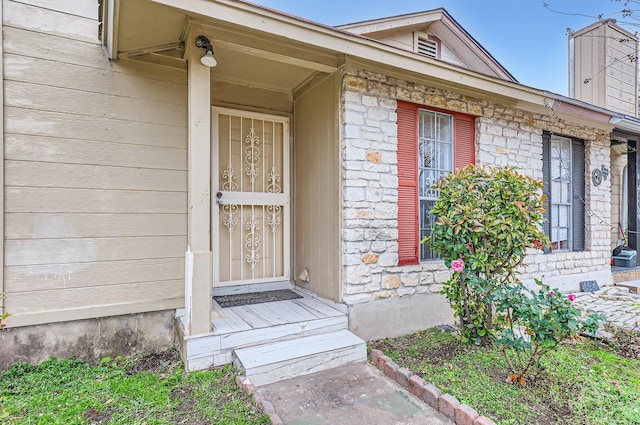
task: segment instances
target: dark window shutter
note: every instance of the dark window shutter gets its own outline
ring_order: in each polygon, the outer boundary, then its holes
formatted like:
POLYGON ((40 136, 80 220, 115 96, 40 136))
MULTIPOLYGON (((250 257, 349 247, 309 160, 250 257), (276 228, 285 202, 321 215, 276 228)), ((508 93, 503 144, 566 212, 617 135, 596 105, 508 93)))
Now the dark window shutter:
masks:
POLYGON ((572 227, 573 251, 583 251, 585 247, 585 155, 585 148, 583 140, 573 140, 572 153, 573 158, 572 169, 572 188, 573 192, 572 213, 572 227))
POLYGON ((417 117, 417 106, 399 101, 397 109, 398 145, 397 157, 398 161, 398 247, 399 265, 414 265, 419 263, 418 250, 419 244, 418 237, 418 202, 417 149, 418 137, 417 128, 418 124, 417 117))
MULTIPOLYGON (((544 187, 543 192, 546 196, 546 200, 544 202, 545 211, 543 215, 544 220, 543 225, 543 232, 550 237, 550 233, 551 223, 550 224, 551 216, 550 211, 551 205, 550 174, 551 176, 550 163, 550 134, 545 132, 543 135, 543 152, 542 157, 543 161, 542 168, 544 187)), ((550 252, 549 247, 545 247, 545 252, 550 252)))
POLYGON ((459 169, 469 164, 475 164, 475 120, 473 116, 459 114, 455 114, 454 117, 455 122, 454 125, 455 129, 454 138, 454 169, 459 169))

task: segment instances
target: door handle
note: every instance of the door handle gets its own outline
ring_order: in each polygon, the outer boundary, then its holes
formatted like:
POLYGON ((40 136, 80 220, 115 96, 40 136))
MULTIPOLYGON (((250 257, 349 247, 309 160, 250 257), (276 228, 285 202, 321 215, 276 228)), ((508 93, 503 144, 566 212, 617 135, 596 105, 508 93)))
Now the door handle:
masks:
POLYGON ((222 197, 222 192, 217 192, 216 195, 216 204, 221 205, 224 203, 222 197))

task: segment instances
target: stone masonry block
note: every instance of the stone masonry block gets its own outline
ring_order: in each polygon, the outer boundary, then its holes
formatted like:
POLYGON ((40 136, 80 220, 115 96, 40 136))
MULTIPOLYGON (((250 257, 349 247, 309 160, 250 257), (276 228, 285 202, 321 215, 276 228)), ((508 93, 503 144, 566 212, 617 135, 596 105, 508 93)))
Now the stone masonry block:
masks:
POLYGON ((372 349, 370 353, 370 355, 371 363, 377 367, 379 358, 384 355, 382 351, 377 349, 372 349))
POLYGON ((357 92, 351 91, 345 91, 344 94, 344 98, 345 102, 352 102, 356 104, 360 104, 361 102, 361 94, 357 92))
POLYGON ((378 98, 373 96, 363 95, 362 100, 362 104, 366 105, 367 106, 377 106, 378 104, 378 98))
POLYGON ((408 388, 409 386, 409 381, 410 377, 414 374, 409 369, 402 367, 396 371, 395 381, 399 384, 404 388, 408 388))
POLYGON ((411 295, 415 294, 417 291, 416 287, 401 287, 397 289, 397 292, 398 296, 402 296, 411 295))
POLYGON ((474 422, 479 416, 478 412, 465 404, 461 404, 456 408, 455 413, 455 419, 456 425, 474 425, 474 422))
POLYGON ((377 365, 378 369, 384 372, 386 363, 391 361, 391 360, 388 356, 384 355, 382 355, 378 357, 378 361, 377 365))
POLYGON ((235 378, 235 380, 237 387, 242 388, 245 380, 248 379, 243 375, 237 375, 235 378))
POLYGON ((378 254, 370 253, 366 253, 368 254, 364 254, 361 259, 362 263, 367 264, 373 264, 377 263, 378 259, 378 254))
POLYGON ((473 425, 496 425, 496 423, 492 420, 484 416, 479 416, 473 423, 473 425))
POLYGON ((365 91, 367 87, 366 84, 366 80, 359 78, 351 76, 346 76, 344 80, 344 83, 346 87, 352 89, 360 91, 365 91))
POLYGON ((390 378, 394 380, 395 380, 396 376, 396 373, 399 368, 399 366, 394 362, 390 360, 386 362, 385 361, 384 373, 390 378))
POLYGON ((400 281, 397 275, 396 275, 388 274, 390 275, 385 275, 382 279, 381 285, 382 289, 397 289, 400 285, 400 281))
POLYGON ((345 136, 348 138, 353 138, 357 139, 361 137, 360 128, 358 125, 351 124, 347 124, 346 126, 345 124, 345 136))
POLYGON ((379 164, 381 161, 381 157, 379 152, 367 152, 366 157, 368 161, 374 163, 379 164))
POLYGON ((449 394, 445 394, 439 397, 439 411, 446 416, 452 420, 455 420, 455 416, 456 408, 461 404, 456 398, 449 394))
POLYGON ((422 387, 422 397, 421 395, 422 400, 434 409, 438 409, 439 401, 442 394, 441 390, 431 384, 427 384, 422 387))
POLYGON ((268 415, 273 415, 276 413, 274 407, 271 402, 268 401, 264 399, 257 403, 258 408, 265 414, 268 415))
POLYGON ((279 416, 280 415, 274 414, 276 415, 271 415, 269 416, 270 424, 273 425, 284 425, 284 423, 279 416))
MULTIPOLYGON (((388 252, 381 254, 378 260, 378 264, 382 267, 390 267, 394 266, 398 264, 398 254, 393 252, 388 252)), ((386 240, 390 240, 388 237, 386 240)), ((397 276, 395 277, 399 279, 397 276)))
POLYGON ((255 385, 251 383, 248 383, 244 388, 245 392, 250 395, 252 395, 256 390, 257 389, 255 385))
POLYGON ((365 123, 365 121, 364 116, 359 112, 350 110, 346 110, 344 114, 344 120, 346 124, 350 124, 361 125, 365 123))
POLYGON ((409 378, 409 386, 408 388, 411 393, 417 397, 422 398, 422 389, 426 384, 423 378, 417 375, 414 375, 409 378))

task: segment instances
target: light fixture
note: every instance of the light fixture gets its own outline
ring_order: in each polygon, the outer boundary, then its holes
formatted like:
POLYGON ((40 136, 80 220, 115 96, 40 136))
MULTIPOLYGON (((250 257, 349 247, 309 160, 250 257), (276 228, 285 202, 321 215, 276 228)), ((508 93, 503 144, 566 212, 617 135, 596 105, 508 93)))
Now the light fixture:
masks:
POLYGON ((205 66, 212 68, 217 65, 217 61, 213 55, 213 48, 211 43, 209 39, 205 36, 202 35, 197 37, 195 43, 197 47, 206 50, 205 55, 201 58, 200 62, 205 66))

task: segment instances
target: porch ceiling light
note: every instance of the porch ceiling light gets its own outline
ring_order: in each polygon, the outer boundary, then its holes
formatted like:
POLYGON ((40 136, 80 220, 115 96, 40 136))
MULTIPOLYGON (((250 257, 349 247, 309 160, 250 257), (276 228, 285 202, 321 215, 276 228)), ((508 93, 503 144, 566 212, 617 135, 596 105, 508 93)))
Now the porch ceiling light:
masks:
POLYGON ((206 50, 205 55, 201 58, 200 62, 205 66, 212 68, 217 65, 217 61, 213 55, 213 48, 211 43, 209 39, 205 36, 202 35, 197 37, 196 42, 195 40, 196 47, 206 50))

